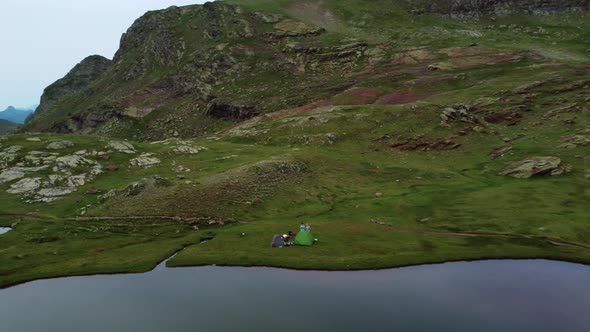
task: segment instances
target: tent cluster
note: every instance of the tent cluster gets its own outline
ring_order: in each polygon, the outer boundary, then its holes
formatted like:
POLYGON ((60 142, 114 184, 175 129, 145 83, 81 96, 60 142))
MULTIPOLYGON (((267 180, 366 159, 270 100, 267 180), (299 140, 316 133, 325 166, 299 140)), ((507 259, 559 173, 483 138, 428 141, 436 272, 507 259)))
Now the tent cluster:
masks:
POLYGON ((272 247, 277 248, 282 248, 282 247, 295 245, 302 246, 313 246, 317 240, 310 231, 305 230, 301 230, 295 237, 293 241, 290 241, 295 234, 289 231, 288 234, 282 235, 274 235, 271 244, 272 247))

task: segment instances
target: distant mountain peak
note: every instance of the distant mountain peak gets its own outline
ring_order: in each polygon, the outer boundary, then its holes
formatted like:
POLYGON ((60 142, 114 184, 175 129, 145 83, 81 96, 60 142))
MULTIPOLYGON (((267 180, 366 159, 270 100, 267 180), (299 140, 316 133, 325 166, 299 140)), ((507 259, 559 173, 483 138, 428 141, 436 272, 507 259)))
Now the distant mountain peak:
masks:
POLYGON ((4 110, 0 112, 0 119, 2 119, 19 124, 23 124, 27 118, 35 110, 32 108, 17 108, 11 105, 4 110))

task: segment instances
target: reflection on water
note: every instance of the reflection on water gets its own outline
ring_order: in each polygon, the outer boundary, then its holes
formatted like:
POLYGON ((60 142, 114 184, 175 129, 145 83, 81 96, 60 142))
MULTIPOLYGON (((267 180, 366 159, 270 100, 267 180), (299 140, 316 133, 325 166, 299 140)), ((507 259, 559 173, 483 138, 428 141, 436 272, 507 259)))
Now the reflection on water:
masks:
POLYGON ((13 229, 6 227, 0 227, 0 235, 4 234, 10 231, 11 230, 13 229))
POLYGON ((261 268, 232 268, 212 267, 168 269, 161 266, 147 274, 66 278, 33 282, 0 291, 0 322, 3 331, 288 331, 360 331, 381 329, 388 331, 590 331, 590 320, 586 312, 590 306, 590 267, 566 263, 538 260, 516 261, 505 260, 452 263, 376 271, 342 272, 308 272, 261 268))

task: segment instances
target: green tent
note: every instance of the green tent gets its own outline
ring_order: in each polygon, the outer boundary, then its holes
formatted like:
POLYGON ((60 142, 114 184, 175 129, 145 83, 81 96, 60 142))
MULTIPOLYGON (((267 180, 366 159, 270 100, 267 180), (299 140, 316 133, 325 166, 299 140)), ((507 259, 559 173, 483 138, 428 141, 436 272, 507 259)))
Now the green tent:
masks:
POLYGON ((299 232, 295 238, 294 244, 298 245, 305 246, 311 246, 315 243, 315 238, 312 233, 304 231, 300 232, 299 232))

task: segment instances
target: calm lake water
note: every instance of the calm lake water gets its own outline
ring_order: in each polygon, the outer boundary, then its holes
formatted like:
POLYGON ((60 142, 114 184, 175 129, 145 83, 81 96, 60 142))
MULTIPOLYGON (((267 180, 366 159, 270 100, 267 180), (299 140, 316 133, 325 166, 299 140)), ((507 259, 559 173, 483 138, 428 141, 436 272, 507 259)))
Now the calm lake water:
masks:
POLYGON ((13 229, 5 227, 0 227, 0 235, 4 234, 10 231, 11 230, 13 229))
POLYGON ((272 331, 387 331, 551 331, 590 332, 590 267, 566 263, 538 260, 516 261, 498 261, 464 262, 376 271, 344 272, 304 272, 264 268, 233 268, 211 267, 168 269, 162 266, 147 274, 64 278, 33 282, 0 291, 0 331, 28 331, 272 331))

